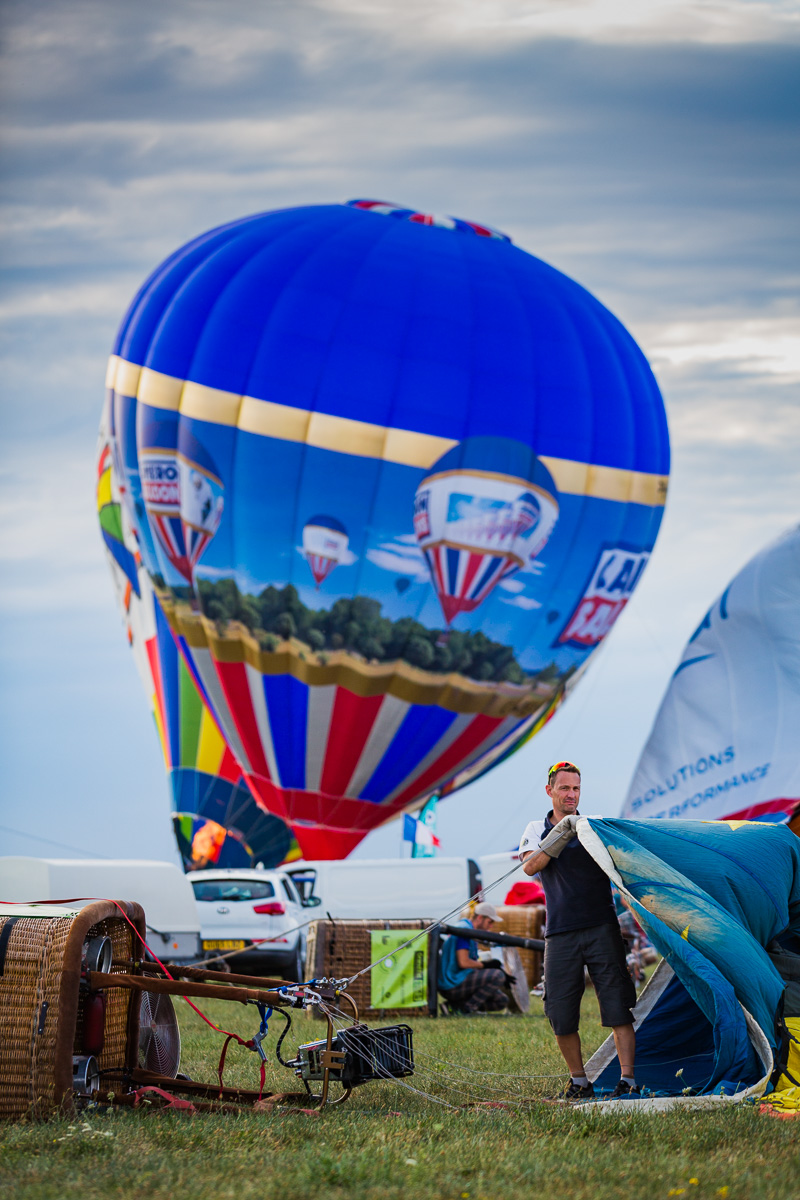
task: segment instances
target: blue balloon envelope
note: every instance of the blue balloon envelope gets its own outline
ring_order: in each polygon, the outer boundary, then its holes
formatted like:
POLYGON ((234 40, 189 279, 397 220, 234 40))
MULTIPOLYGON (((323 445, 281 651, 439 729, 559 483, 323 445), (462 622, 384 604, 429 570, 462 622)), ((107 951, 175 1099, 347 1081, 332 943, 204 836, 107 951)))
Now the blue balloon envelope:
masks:
POLYGON ((183 655, 253 792, 266 809, 290 823, 307 857, 340 857, 373 828, 439 789, 454 790, 522 742, 551 714, 627 603, 650 556, 663 512, 670 452, 663 402, 644 356, 619 322, 583 288, 486 227, 369 201, 261 213, 207 233, 172 255, 146 282, 122 323, 108 370, 114 445, 142 555, 183 655))

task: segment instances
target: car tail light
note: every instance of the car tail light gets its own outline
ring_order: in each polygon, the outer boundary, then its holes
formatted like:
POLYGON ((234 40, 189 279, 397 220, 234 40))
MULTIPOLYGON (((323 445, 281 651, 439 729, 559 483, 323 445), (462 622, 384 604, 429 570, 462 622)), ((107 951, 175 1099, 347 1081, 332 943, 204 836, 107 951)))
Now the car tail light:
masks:
POLYGON ((258 914, 265 915, 285 915, 285 905, 281 902, 274 901, 261 904, 254 905, 253 911, 258 914))

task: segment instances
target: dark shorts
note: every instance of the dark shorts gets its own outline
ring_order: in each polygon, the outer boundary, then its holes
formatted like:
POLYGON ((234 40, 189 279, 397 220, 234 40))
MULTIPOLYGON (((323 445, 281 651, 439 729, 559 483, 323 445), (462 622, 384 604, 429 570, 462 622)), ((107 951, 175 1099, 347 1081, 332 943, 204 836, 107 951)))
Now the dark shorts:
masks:
POLYGON ((585 987, 584 968, 588 969, 599 1003, 602 1025, 608 1027, 632 1024, 631 1010, 636 1002, 636 990, 627 968, 625 947, 618 925, 614 922, 546 937, 544 960, 544 1009, 555 1034, 563 1037, 578 1032, 581 1000, 585 987))

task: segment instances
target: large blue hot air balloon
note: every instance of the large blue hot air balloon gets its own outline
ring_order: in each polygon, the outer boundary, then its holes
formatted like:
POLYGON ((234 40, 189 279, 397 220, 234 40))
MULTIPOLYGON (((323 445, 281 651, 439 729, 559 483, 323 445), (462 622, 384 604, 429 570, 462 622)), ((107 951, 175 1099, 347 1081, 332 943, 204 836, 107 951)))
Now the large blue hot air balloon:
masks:
POLYGON ((645 358, 620 323, 580 286, 486 227, 366 201, 263 213, 211 231, 176 252, 147 280, 122 323, 108 371, 115 451, 143 558, 186 662, 258 802, 291 825, 307 857, 340 857, 373 828, 437 790, 474 776, 523 740, 546 718, 626 605, 652 550, 663 511, 670 452, 663 403, 645 358))

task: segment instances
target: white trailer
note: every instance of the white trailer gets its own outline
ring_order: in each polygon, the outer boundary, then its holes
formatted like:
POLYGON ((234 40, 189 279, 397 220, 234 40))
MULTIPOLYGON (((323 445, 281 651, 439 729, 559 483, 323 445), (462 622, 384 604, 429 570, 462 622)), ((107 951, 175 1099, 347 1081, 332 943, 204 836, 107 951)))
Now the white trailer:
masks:
POLYGON ((79 908, 95 899, 120 899, 138 901, 146 914, 149 945, 156 956, 175 962, 190 962, 200 958, 200 923, 192 887, 189 880, 177 866, 167 862, 140 860, 51 859, 19 856, 0 857, 0 900, 21 903, 42 900, 54 902, 68 900, 70 909, 79 908))
POLYGON ((281 868, 293 878, 306 906, 311 898, 318 898, 320 918, 329 913, 333 919, 405 919, 438 918, 461 908, 481 887, 480 871, 476 862, 467 858, 441 858, 315 861, 292 863, 281 868))

